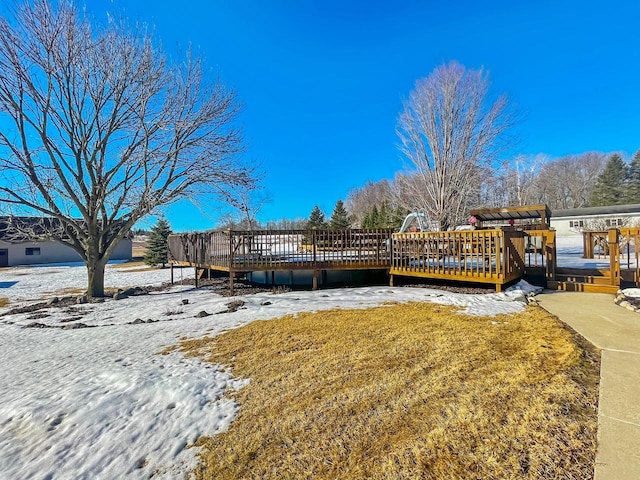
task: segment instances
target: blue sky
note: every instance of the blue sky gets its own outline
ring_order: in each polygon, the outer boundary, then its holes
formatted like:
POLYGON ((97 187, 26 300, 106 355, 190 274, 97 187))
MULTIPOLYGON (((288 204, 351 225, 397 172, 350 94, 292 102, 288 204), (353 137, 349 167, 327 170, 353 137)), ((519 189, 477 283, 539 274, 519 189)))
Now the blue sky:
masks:
MULTIPOLYGON (((487 68, 495 93, 506 92, 524 117, 516 129, 520 142, 513 154, 547 154, 553 157, 592 150, 632 152, 640 148, 640 31, 637 26, 640 8, 636 2, 564 1, 515 2, 511 1, 314 1, 184 0, 180 2, 155 0, 87 0, 89 12, 101 19, 107 11, 121 12, 131 20, 153 24, 168 53, 183 51, 190 43, 201 51, 208 64, 225 83, 236 90, 244 108, 240 117, 247 143, 247 158, 260 163, 265 175, 262 184, 271 199, 258 216, 262 220, 307 217, 316 203, 329 215, 337 199, 345 199, 349 189, 392 176, 405 166, 397 147, 396 122, 402 103, 417 79, 427 76, 437 65, 454 59, 470 68, 487 68)), ((212 228, 219 208, 206 206, 204 211, 182 203, 168 209, 167 216, 175 230, 212 228)))

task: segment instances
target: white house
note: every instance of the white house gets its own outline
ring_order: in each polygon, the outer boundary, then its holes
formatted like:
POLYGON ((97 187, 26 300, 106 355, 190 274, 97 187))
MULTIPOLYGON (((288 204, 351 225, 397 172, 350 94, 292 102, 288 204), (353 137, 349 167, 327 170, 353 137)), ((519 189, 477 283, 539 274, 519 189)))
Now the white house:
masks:
MULTIPOLYGON (((83 260, 78 253, 70 247, 60 242, 53 240, 31 240, 24 238, 24 234, 16 235, 10 233, 11 217, 0 217, 0 267, 40 264, 81 262, 83 260)), ((132 238, 125 238, 120 242, 109 260, 129 260, 132 256, 132 238)), ((43 220, 38 218, 28 219, 21 217, 20 222, 31 221, 37 222, 43 220)))
POLYGON ((582 230, 605 230, 611 227, 630 226, 640 226, 640 204, 633 204, 631 205, 623 205, 579 208, 562 210, 554 210, 551 215, 550 226, 556 230, 558 236, 577 236, 581 235, 582 230))

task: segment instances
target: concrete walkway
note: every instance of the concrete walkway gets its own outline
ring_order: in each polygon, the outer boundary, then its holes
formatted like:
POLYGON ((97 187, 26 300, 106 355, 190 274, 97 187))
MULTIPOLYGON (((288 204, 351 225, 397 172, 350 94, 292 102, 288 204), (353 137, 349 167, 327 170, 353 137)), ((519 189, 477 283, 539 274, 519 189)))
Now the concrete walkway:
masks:
POLYGON ((614 304, 612 295, 580 292, 546 292, 536 297, 542 307, 569 325, 602 351, 598 423, 598 449, 596 459, 595 480, 631 480, 640 479, 640 314, 629 311, 614 304))

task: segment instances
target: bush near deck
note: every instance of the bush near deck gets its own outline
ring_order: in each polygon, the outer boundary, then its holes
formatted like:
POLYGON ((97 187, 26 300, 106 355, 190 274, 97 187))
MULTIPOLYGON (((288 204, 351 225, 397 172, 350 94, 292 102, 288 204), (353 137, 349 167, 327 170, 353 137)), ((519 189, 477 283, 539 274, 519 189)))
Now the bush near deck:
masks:
POLYGON ((596 447, 599 354, 540 307, 528 307, 522 314, 481 317, 460 314, 452 308, 431 304, 411 304, 380 307, 368 310, 341 310, 302 314, 269 321, 259 321, 215 337, 182 342, 182 350, 231 367, 234 375, 251 378, 250 384, 233 395, 241 405, 239 415, 226 433, 201 439, 197 444, 205 447, 195 476, 201 479, 272 478, 356 479, 375 478, 460 478, 489 479, 592 478, 596 447))

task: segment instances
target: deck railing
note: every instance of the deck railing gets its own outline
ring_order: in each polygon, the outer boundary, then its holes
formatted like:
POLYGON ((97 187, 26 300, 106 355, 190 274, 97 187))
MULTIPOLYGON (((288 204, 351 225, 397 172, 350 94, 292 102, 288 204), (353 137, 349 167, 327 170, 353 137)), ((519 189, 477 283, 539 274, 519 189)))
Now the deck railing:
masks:
POLYGON ((525 269, 533 271, 536 269, 544 270, 545 277, 550 280, 554 279, 557 265, 556 234, 554 230, 525 230, 525 269))
POLYGON ((583 256, 587 259, 592 259, 596 258, 601 259, 609 255, 608 230, 590 231, 586 230, 582 232, 583 238, 583 256))
POLYGON ((245 231, 222 231, 174 235, 169 236, 169 248, 171 260, 195 266, 221 269, 231 271, 315 269, 354 269, 387 268, 390 262, 390 242, 392 230, 382 229, 314 230, 267 230, 245 231))
MULTIPOLYGON (((608 239, 610 258, 612 277, 617 276, 625 280, 636 284, 640 283, 640 253, 639 249, 640 243, 640 227, 623 227, 616 229, 610 229, 608 239)), ((619 281, 616 285, 620 285, 619 281)))
POLYGON ((455 279, 491 283, 500 285, 522 276, 525 266, 524 258, 526 233, 516 230, 493 230, 484 230, 405 233, 393 234, 392 251, 391 274, 418 276, 429 278, 455 279))
POLYGON ((546 275, 550 278, 549 268, 555 267, 554 232, 534 230, 529 232, 510 228, 393 234, 390 229, 222 231, 169 236, 170 257, 172 261, 202 269, 214 269, 233 272, 272 271, 279 270, 388 269, 390 274, 490 283, 494 283, 499 290, 503 284, 522 277, 526 267, 546 267, 546 275))

